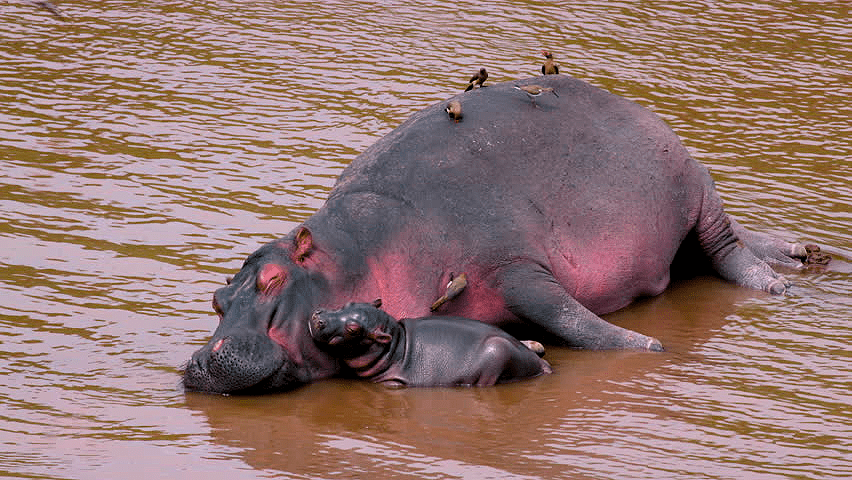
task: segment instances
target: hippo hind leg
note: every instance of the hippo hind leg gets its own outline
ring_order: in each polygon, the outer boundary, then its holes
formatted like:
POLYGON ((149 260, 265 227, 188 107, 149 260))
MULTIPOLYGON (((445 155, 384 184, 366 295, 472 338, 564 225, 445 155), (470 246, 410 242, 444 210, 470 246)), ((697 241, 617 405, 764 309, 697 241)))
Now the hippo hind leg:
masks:
POLYGON ((498 275, 499 287, 509 310, 517 317, 540 327, 564 345, 591 350, 624 349, 662 351, 663 347, 657 339, 608 323, 583 306, 567 292, 545 268, 535 263, 520 262, 502 268, 498 275))
POLYGON ((476 362, 472 370, 478 374, 470 383, 475 386, 489 386, 537 376, 551 372, 549 365, 531 350, 507 338, 499 336, 493 336, 483 342, 476 355, 476 362))
MULTIPOLYGON (((783 277, 779 275, 763 260, 757 257, 735 232, 735 228, 745 231, 724 212, 721 200, 716 191, 708 172, 706 178, 701 209, 694 230, 701 248, 710 261, 715 271, 723 278, 734 283, 774 294, 783 294, 789 284, 783 277)), ((767 245, 762 239, 760 245, 767 245)), ((791 254, 797 253, 792 250, 791 244, 791 254)))

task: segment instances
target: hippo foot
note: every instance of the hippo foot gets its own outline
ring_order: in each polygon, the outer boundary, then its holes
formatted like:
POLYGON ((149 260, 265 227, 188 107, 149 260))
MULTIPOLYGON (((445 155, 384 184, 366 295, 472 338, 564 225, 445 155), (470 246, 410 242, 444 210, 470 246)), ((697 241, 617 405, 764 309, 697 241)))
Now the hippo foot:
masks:
POLYGON ((746 229, 735 220, 730 218, 732 228, 736 234, 746 245, 756 257, 771 265, 797 269, 809 266, 819 266, 828 264, 831 260, 831 256, 820 251, 820 247, 814 244, 790 243, 768 234, 750 231, 746 229))
POLYGON ((529 349, 535 353, 540 357, 543 357, 545 353, 545 347, 539 342, 532 340, 522 340, 521 343, 525 345, 529 349))
POLYGON ((815 265, 816 266, 823 266, 829 264, 832 258, 829 254, 822 252, 819 246, 814 244, 808 244, 803 246, 805 253, 805 257, 802 261, 804 265, 809 266, 815 265))
POLYGON ((649 336, 649 340, 646 346, 646 350, 653 352, 661 352, 665 351, 664 347, 658 339, 649 336))
POLYGON ((766 288, 767 292, 773 295, 780 295, 786 292, 787 288, 791 285, 785 278, 780 277, 769 284, 766 288))

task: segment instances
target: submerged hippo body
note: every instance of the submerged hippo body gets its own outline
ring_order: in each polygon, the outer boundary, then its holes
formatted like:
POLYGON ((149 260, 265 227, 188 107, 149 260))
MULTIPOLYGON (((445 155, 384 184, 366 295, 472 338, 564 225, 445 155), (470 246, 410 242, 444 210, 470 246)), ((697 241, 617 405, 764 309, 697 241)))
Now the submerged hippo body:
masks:
POLYGON ((309 323, 309 332, 322 349, 339 358, 359 377, 393 386, 424 387, 447 386, 487 386, 533 377, 552 372, 549 364, 515 338, 496 327, 466 318, 433 316, 415 319, 403 319, 399 322, 374 304, 350 303, 340 310, 315 312, 309 323))
POLYGON ((460 295, 440 307, 434 314, 471 318, 494 325, 533 324, 565 345, 589 349, 662 349, 656 339, 609 324, 597 316, 624 307, 639 296, 659 295, 667 286, 676 256, 681 270, 692 270, 697 263, 709 263, 721 277, 745 286, 775 293, 784 292, 786 283, 764 261, 795 264, 802 247, 747 232, 726 215, 707 169, 692 159, 673 132, 652 112, 634 103, 562 74, 476 89, 453 98, 461 103, 466 116, 458 123, 447 118, 444 101, 419 112, 357 157, 343 172, 322 208, 283 238, 266 244, 249 256, 230 284, 214 292, 214 307, 221 320, 209 343, 193 355, 183 377, 189 389, 216 392, 276 390, 335 375, 342 368, 337 360, 315 346, 305 325, 316 308, 334 309, 348 302, 383 298, 385 310, 396 319, 424 317, 455 273, 466 272, 468 285, 460 295), (554 90, 558 95, 541 95, 536 102, 513 86, 534 83, 554 90))

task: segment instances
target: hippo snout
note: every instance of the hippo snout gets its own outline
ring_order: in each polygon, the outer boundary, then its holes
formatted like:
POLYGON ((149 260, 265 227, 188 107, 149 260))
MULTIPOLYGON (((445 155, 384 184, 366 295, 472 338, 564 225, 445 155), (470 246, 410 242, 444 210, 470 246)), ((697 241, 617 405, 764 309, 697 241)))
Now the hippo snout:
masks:
POLYGON ((344 318, 340 316, 338 311, 327 312, 323 310, 316 310, 312 315, 308 323, 309 334, 315 341, 323 344, 336 345, 344 341, 345 337, 352 334, 352 330, 344 318))
POLYGON ((312 337, 316 338, 316 336, 322 334, 327 326, 327 321, 323 318, 324 310, 318 309, 313 312, 308 323, 309 333, 312 337))
POLYGON ((285 366, 285 357, 283 349, 266 335, 254 334, 234 334, 212 339, 208 344, 193 355, 184 372, 184 385, 191 390, 215 393, 228 393, 249 389, 263 382, 280 371, 285 366))

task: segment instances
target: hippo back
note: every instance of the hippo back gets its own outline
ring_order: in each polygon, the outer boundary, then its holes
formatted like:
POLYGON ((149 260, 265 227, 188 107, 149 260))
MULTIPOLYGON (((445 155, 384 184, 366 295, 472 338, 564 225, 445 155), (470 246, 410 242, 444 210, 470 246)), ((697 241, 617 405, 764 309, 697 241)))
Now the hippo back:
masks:
POLYGON ((675 134, 658 116, 637 104, 562 74, 493 85, 453 97, 462 104, 464 118, 459 124, 447 118, 444 101, 419 112, 359 156, 343 171, 326 205, 343 209, 370 229, 382 225, 381 237, 372 230, 355 233, 360 242, 387 253, 389 242, 410 245, 399 257, 442 258, 448 265, 469 259, 478 264, 506 263, 522 257, 546 265, 571 295, 592 310, 601 313, 621 308, 637 296, 658 294, 667 284, 670 263, 700 211, 702 188, 697 182, 699 165, 691 159, 675 134), (513 86, 534 83, 553 88, 558 96, 546 92, 534 100, 513 86))

